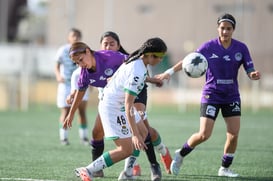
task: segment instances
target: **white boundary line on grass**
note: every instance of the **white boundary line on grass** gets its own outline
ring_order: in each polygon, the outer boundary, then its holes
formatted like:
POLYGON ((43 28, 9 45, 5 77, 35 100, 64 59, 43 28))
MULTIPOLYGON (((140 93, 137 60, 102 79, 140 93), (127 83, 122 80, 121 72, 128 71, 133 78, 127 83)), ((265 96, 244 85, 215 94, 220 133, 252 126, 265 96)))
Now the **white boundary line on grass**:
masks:
POLYGON ((6 181, 5 180, 20 181, 58 181, 56 180, 49 180, 39 179, 25 178, 0 178, 0 180, 6 181))

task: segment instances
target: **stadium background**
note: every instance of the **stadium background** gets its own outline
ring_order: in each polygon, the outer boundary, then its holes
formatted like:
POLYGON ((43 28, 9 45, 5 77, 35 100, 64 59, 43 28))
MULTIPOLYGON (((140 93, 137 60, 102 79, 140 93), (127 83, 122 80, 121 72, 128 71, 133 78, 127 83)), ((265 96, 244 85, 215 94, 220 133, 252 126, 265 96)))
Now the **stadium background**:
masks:
MULTIPOLYGON (((66 38, 69 28, 74 27, 79 28, 83 34, 83 41, 90 45, 94 50, 99 49, 99 38, 104 31, 111 30, 119 34, 123 47, 130 52, 136 49, 148 38, 158 36, 165 40, 169 48, 168 55, 163 63, 151 69, 152 74, 162 72, 190 52, 196 49, 201 43, 217 36, 216 25, 216 20, 219 15, 225 12, 233 14, 237 21, 237 26, 233 37, 242 41, 248 45, 256 67, 262 74, 262 79, 258 81, 249 81, 243 70, 240 73, 239 78, 243 104, 248 105, 255 111, 264 107, 273 107, 273 64, 272 60, 273 54, 273 22, 273 0, 231 0, 227 1, 211 0, 129 0, 33 0, 0 0, 0 50, 1 54, 0 79, 0 110, 28 110, 30 104, 55 104, 57 85, 54 74, 54 56, 58 47, 66 42, 66 38)), ((198 104, 203 78, 197 79, 189 79, 180 72, 168 83, 161 89, 150 86, 149 95, 149 104, 151 108, 153 104, 177 104, 180 110, 185 110, 189 104, 198 104)), ((98 100, 96 92, 90 98, 90 106, 98 100)))

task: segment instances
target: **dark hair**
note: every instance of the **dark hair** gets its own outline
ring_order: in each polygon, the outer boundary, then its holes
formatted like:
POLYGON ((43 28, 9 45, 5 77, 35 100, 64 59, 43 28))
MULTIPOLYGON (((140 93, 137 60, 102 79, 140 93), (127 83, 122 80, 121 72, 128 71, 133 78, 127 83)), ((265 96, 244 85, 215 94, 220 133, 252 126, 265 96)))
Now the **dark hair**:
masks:
POLYGON ((73 32, 75 35, 76 36, 80 39, 82 38, 82 34, 80 30, 76 28, 72 28, 71 27, 70 32, 73 32))
POLYGON ((217 22, 218 26, 221 22, 226 21, 227 21, 231 23, 234 30, 236 26, 236 22, 235 18, 230 14, 226 13, 224 14, 219 17, 218 16, 217 22))
POLYGON ((94 50, 90 49, 90 47, 86 44, 82 42, 76 42, 72 44, 69 51, 69 55, 72 60, 73 60, 73 57, 75 57, 79 55, 79 54, 86 53, 86 49, 89 49, 92 54, 94 53, 94 50))
POLYGON ((157 37, 156 38, 152 38, 147 40, 141 47, 128 56, 128 58, 124 61, 127 63, 129 63, 137 59, 142 55, 146 54, 147 53, 153 53, 160 52, 165 53, 167 51, 167 47, 164 41, 161 39, 157 37))
POLYGON ((114 32, 110 31, 105 31, 107 32, 103 33, 100 39, 100 43, 102 43, 102 42, 105 37, 109 37, 109 36, 116 40, 118 44, 120 47, 118 51, 124 54, 128 55, 129 53, 124 49, 120 43, 120 40, 118 35, 114 32))

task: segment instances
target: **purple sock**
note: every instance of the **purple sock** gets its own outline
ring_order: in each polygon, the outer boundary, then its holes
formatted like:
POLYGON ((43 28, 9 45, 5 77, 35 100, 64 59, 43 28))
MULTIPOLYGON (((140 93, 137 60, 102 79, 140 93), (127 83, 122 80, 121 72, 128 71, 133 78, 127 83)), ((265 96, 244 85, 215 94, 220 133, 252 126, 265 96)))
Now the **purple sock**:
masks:
POLYGON ((228 168, 232 163, 234 157, 228 154, 224 154, 222 158, 222 166, 226 168, 228 168))
POLYGON ((187 143, 187 141, 183 146, 181 151, 180 152, 181 156, 184 157, 191 152, 194 148, 191 148, 187 143))
POLYGON ((104 140, 100 140, 96 141, 95 140, 91 140, 90 143, 92 147, 91 154, 92 152, 92 159, 95 160, 100 156, 103 154, 104 148, 104 140))

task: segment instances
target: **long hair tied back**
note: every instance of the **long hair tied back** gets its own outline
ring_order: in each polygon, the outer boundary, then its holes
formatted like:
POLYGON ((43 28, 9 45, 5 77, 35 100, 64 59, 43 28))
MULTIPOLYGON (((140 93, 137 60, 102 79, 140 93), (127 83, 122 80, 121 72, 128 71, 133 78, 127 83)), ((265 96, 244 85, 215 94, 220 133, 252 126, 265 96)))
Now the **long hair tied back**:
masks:
POLYGON ((141 47, 128 56, 129 57, 125 60, 126 64, 127 64, 137 59, 144 54, 154 52, 160 52, 165 53, 167 51, 167 47, 164 41, 161 39, 157 37, 156 38, 152 38, 147 40, 141 47))
POLYGON ((74 58, 71 58, 80 55, 78 54, 85 53, 87 48, 88 49, 89 49, 92 54, 94 51, 90 49, 88 45, 82 42, 76 42, 72 44, 69 51, 69 55, 72 60, 74 58))

